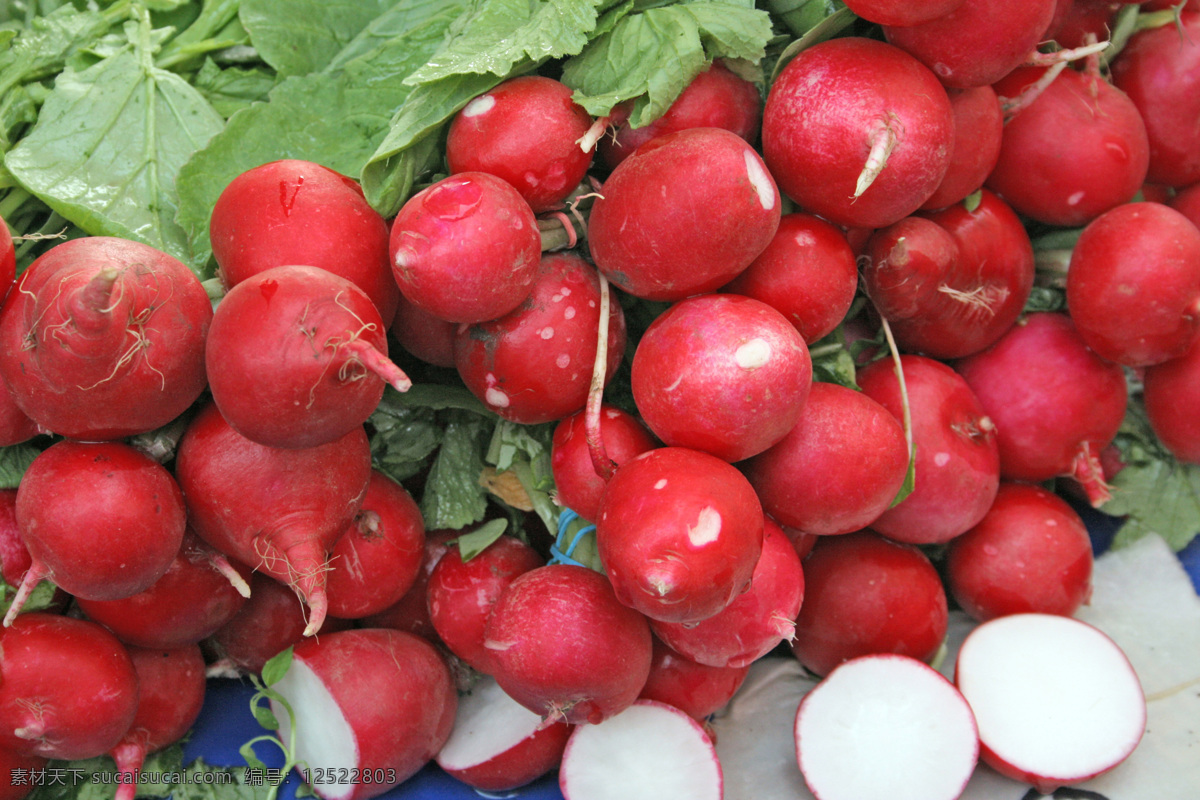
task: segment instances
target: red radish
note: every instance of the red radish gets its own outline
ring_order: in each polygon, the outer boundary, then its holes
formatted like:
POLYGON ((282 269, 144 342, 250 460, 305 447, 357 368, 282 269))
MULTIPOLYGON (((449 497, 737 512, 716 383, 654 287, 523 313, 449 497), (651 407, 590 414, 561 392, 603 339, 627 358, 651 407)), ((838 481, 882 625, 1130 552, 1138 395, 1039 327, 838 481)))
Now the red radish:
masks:
POLYGON ((147 648, 169 649, 199 642, 211 635, 228 622, 242 607, 250 593, 251 569, 241 564, 229 566, 235 571, 232 577, 221 572, 219 562, 223 557, 188 529, 176 556, 167 570, 155 583, 143 591, 125 598, 113 600, 91 600, 76 598, 77 604, 86 617, 105 626, 126 644, 147 648))
POLYGON ((689 128, 714 127, 731 131, 751 144, 755 143, 760 125, 762 100, 757 86, 729 69, 719 58, 695 76, 660 117, 641 127, 632 127, 627 120, 617 125, 611 136, 602 137, 597 146, 598 156, 611 171, 644 143, 659 135, 689 128))
POLYGON ((953 367, 966 381, 995 426, 1002 478, 1038 482, 1068 474, 1081 482, 1092 503, 1098 506, 1109 497, 1099 462, 1099 453, 1114 439, 1126 415, 1127 390, 1124 372, 1119 365, 1103 360, 1085 345, 1068 314, 1052 312, 1030 313, 989 348, 957 362, 953 367))
POLYGON ((424 522, 419 507, 404 487, 381 471, 373 468, 361 509, 353 523, 337 540, 330 552, 330 569, 326 580, 330 614, 339 618, 356 619, 381 611, 400 599, 415 583, 424 555, 424 522))
POLYGON ((3 624, 10 625, 35 585, 45 577, 75 597, 97 600, 117 600, 148 589, 166 572, 180 549, 186 526, 186 510, 180 488, 170 473, 158 463, 126 443, 114 442, 84 443, 61 439, 37 456, 26 471, 17 490, 15 512, 20 535, 32 558, 3 624))
POLYGON ((799 557, 803 560, 808 554, 821 536, 816 534, 807 533, 785 525, 781 525, 781 528, 792 544, 794 549, 799 557))
POLYGON ((31 564, 31 558, 27 548, 21 538, 16 517, 16 504, 17 488, 0 490, 0 575, 5 583, 12 587, 18 586, 23 576, 31 564))
POLYGON ((1003 482, 991 509, 975 527, 951 541, 946 551, 945 566, 947 589, 962 608, 975 619, 981 621, 1008 614, 1035 612, 1071 616, 1090 598, 1093 557, 1091 539, 1079 514, 1061 497, 1037 485, 1003 482))
POLYGON ((360 507, 369 482, 371 466, 369 441, 362 426, 325 445, 294 450, 269 448, 243 437, 224 420, 215 404, 207 404, 190 423, 178 446, 175 472, 187 500, 188 518, 197 534, 220 551, 291 586, 312 611, 305 634, 317 633, 327 613, 326 576, 329 549, 351 524, 360 507))
POLYGON ((458 701, 447 664, 433 645, 418 636, 388 629, 355 629, 304 640, 295 647, 292 662, 283 677, 271 687, 289 703, 291 712, 274 699, 270 708, 280 723, 280 740, 287 742, 295 725, 296 745, 294 755, 315 794, 325 800, 365 800, 382 794, 410 778, 433 759, 451 734, 458 701))
POLYGON ((1183 187, 1200 181, 1200 83, 1200 8, 1180 12, 1178 21, 1135 33, 1112 62, 1112 78, 1114 85, 1126 93, 1141 113, 1146 125, 1150 148, 1148 180, 1176 187, 1183 187))
POLYGON ((136 716, 121 740, 110 752, 123 779, 116 791, 116 800, 132 800, 136 796, 138 780, 147 756, 181 740, 199 716, 205 697, 206 684, 204 660, 199 645, 192 644, 170 649, 148 649, 130 646, 129 653, 138 679, 138 700, 136 716))
POLYGON ((809 789, 821 800, 859 800, 884 796, 898 800, 954 800, 961 795, 977 764, 979 747, 976 724, 970 705, 953 684, 928 665, 906 656, 883 654, 863 656, 843 663, 803 698, 797 710, 794 731, 797 763, 809 789))
MULTIPOLYGON (((580 411, 562 420, 554 428, 551 452, 551 465, 558 504, 575 511, 583 519, 591 521, 598 517, 600 498, 607 482, 596 472, 587 438, 586 411, 580 411)), ((658 446, 656 439, 637 417, 614 406, 602 405, 600 412, 600 434, 605 454, 618 465, 641 453, 658 446)))
POLYGON ((903 484, 908 468, 909 456, 903 426, 883 405, 860 391, 832 383, 814 382, 806 405, 796 425, 782 441, 747 462, 744 469, 766 512, 780 523, 808 534, 825 535, 843 534, 867 527, 890 506, 903 484))
POLYGON ((459 697, 457 713, 451 735, 436 756, 437 763, 447 774, 481 792, 504 792, 527 784, 558 768, 572 727, 562 720, 545 725, 540 716, 513 700, 492 677, 484 675, 459 697))
POLYGON ((328 443, 361 426, 377 407, 386 384, 405 392, 412 382, 387 356, 386 328, 367 295, 349 281, 324 270, 305 266, 272 267, 243 280, 227 293, 217 307, 207 341, 206 362, 212 396, 228 423, 244 436, 263 445, 280 448, 306 448, 328 443))
POLYGON ((1033 52, 1052 21, 1055 11, 1055 0, 966 0, 952 12, 924 23, 906 27, 884 26, 884 35, 889 42, 911 54, 932 70, 947 87, 964 89, 993 83, 1024 62, 1033 52))
POLYGON ((42 433, 46 432, 18 406, 15 399, 0 374, 0 447, 5 447, 25 442, 42 433))
POLYGON ((1146 368, 1143 375, 1143 404, 1148 421, 1159 442, 1177 459, 1187 463, 1200 464, 1200 419, 1193 411, 1200 400, 1200 341, 1196 341, 1184 355, 1146 368))
POLYGON ((899 418, 904 418, 905 391, 911 414, 914 448, 914 490, 899 503, 883 512, 870 526, 879 533, 896 540, 918 544, 943 543, 966 531, 980 520, 991 505, 998 487, 1000 469, 996 427, 964 379, 943 363, 921 356, 901 356, 905 390, 901 385, 894 365, 890 358, 872 363, 858 373, 860 388, 899 418))
POLYGON ((1183 355, 1200 334, 1200 231, 1182 214, 1159 203, 1122 204, 1088 224, 1072 250, 1066 288, 1068 307, 1081 339, 1101 357, 1128 366, 1147 366, 1183 355))
POLYGON ((606 179, 589 215, 588 236, 590 252, 598 269, 619 288, 639 298, 672 301, 718 289, 744 270, 771 240, 779 224, 781 209, 779 191, 764 162, 750 144, 731 131, 712 127, 684 129, 656 137, 623 161, 606 179))
POLYGON ((404 350, 424 362, 442 367, 454 367, 454 339, 458 324, 439 319, 414 305, 400 294, 395 316, 389 330, 404 350))
POLYGON ((1178 211, 1200 228, 1200 183, 1196 183, 1177 192, 1171 197, 1165 201, 1168 205, 1178 211))
POLYGON ((0 301, 4 300, 16 281, 16 260, 15 245, 8 224, 0 217, 0 301))
POLYGON ((67 437, 87 440, 118 439, 153 430, 175 419, 197 399, 205 387, 204 345, 212 315, 212 304, 198 278, 180 261, 146 244, 112 237, 82 237, 57 244, 28 266, 0 313, 0 372, 18 406, 42 428, 67 437))
POLYGON ((919 209, 937 189, 948 168, 953 137, 953 116, 947 93, 930 70, 897 47, 859 36, 831 39, 804 50, 783 68, 770 89, 763 112, 762 144, 765 161, 781 190, 804 210, 844 226, 874 228, 889 225, 919 209))
MULTIPOLYGON (((1005 124, 998 158, 986 185, 1006 200, 1018 213, 1051 226, 1082 226, 1110 208, 1132 200, 1147 177, 1149 146, 1141 114, 1127 96, 1098 75, 1066 69, 1041 90, 1040 94, 1005 124), (1071 130, 1071 137, 1056 136, 1055 131, 1071 130)), ((1044 78, 1048 67, 1028 67, 1015 70, 993 86, 1003 103, 1014 99, 1044 78)))
POLYGON ((20 615, 10 626, 0 630, 0 747, 22 754, 62 760, 95 758, 112 750, 134 721, 138 700, 137 674, 124 645, 99 625, 88 621, 36 611, 20 615))
POLYGON ((932 196, 922 205, 922 209, 940 209, 961 201, 981 187, 996 163, 1000 152, 1004 121, 999 100, 991 86, 986 85, 948 92, 954 119, 954 144, 946 174, 932 196))
POLYGON ((683 447, 662 447, 645 452, 618 467, 603 493, 596 525, 599 557, 620 601, 656 620, 687 623, 697 622, 718 613, 746 588, 761 553, 764 523, 762 507, 750 483, 735 467, 713 455, 683 447))
POLYGON ((47 759, 40 756, 22 755, 0 746, 0 774, 9 776, 8 780, 0 782, 0 800, 24 800, 40 785, 34 780, 47 766, 47 759))
POLYGON ((572 101, 572 90, 558 80, 539 75, 524 75, 509 79, 467 103, 452 119, 448 129, 445 148, 450 173, 483 172, 497 176, 515 187, 536 214, 561 207, 564 200, 583 179, 592 161, 594 146, 582 142, 594 123, 587 111, 572 101))
POLYGON ((679 709, 653 700, 639 700, 621 713, 599 724, 576 727, 568 741, 559 774, 559 784, 565 800, 657 800, 666 797, 694 800, 720 800, 723 796, 723 775, 713 742, 698 722, 679 709))
POLYGON ((224 188, 214 204, 209 223, 209 238, 222 282, 227 290, 261 271, 283 265, 306 265, 330 271, 360 287, 375 305, 386 326, 392 322, 399 292, 391 273, 388 248, 389 229, 386 221, 371 207, 357 181, 321 165, 300 159, 283 159, 259 165, 238 175, 224 188))
POLYGON ((504 535, 465 562, 459 547, 450 547, 430 575, 427 591, 430 620, 441 641, 453 653, 469 665, 486 674, 491 674, 491 651, 487 649, 485 642, 488 621, 499 596, 518 576, 543 565, 544 560, 533 548, 511 535, 504 535))
POLYGON ((551 564, 528 571, 517 577, 497 599, 486 629, 485 646, 492 652, 493 674, 504 691, 519 703, 543 717, 548 724, 562 719, 570 723, 597 723, 632 705, 648 678, 652 652, 652 636, 645 616, 619 602, 606 577, 585 567, 567 564, 551 564))
POLYGON ((1146 702, 1137 676, 1123 651, 1102 631, 1073 618, 1049 614, 1018 614, 995 618, 976 627, 961 645, 955 668, 955 682, 975 712, 983 761, 1003 775, 1033 785, 1039 794, 1048 795, 1060 787, 1078 783, 1114 768, 1134 751, 1146 728, 1146 702))
POLYGON ((805 599, 796 620, 796 636, 790 648, 803 666, 818 675, 828 675, 838 664, 860 656, 890 652, 929 662, 943 643, 948 625, 948 605, 941 578, 927 556, 917 546, 893 542, 869 530, 819 539, 803 563, 805 579, 805 599))
POLYGON ((651 630, 675 651, 702 664, 717 667, 736 667, 747 666, 768 653, 782 642, 793 640, 795 619, 800 610, 804 593, 804 579, 800 559, 790 541, 775 522, 767 519, 762 550, 748 588, 717 614, 693 624, 671 623, 651 620, 651 630))
POLYGON ((1123 4, 1112 0, 1072 0, 1070 7, 1063 16, 1053 37, 1060 46, 1066 48, 1075 48, 1084 46, 1092 42, 1106 41, 1110 38, 1116 13, 1120 10, 1123 4))
POLYGON ((702 450, 732 463, 760 453, 786 436, 802 412, 812 380, 812 362, 804 339, 784 315, 762 301, 736 294, 705 294, 679 301, 658 316, 645 331, 637 345, 631 364, 632 393, 638 412, 649 428, 666 444, 702 450))
POLYGON ((858 283, 858 273, 854 254, 841 230, 817 217, 797 212, 783 215, 775 236, 751 265, 721 290, 748 296, 772 306, 791 322, 810 345, 832 332, 844 319, 854 299, 858 283))
MULTIPOLYGON (((572 251, 544 255, 538 269, 531 293, 522 306, 501 318, 460 328, 456 334, 455 355, 457 369, 467 387, 491 410, 505 419, 528 425, 559 420, 586 407, 599 341, 602 294, 597 272, 583 257, 572 251)), ((614 301, 610 301, 606 343, 606 380, 610 380, 624 356, 625 322, 620 306, 614 301)))
POLYGON ((655 700, 677 708, 700 721, 722 708, 731 700, 746 679, 751 665, 718 667, 703 665, 676 652, 656 637, 654 642, 653 655, 649 677, 640 694, 640 699, 655 700))
POLYGON ((884 25, 901 26, 915 25, 936 19, 949 13, 962 4, 963 0, 921 0, 917 2, 900 2, 896 0, 852 0, 847 5, 856 15, 868 21, 884 25))
POLYGON ((533 211, 514 187, 496 176, 481 172, 462 172, 439 181, 409 198, 392 221, 389 248, 393 275, 403 295, 416 307, 444 321, 473 323, 494 319, 515 310, 529 295, 541 253, 541 240, 533 211), (461 253, 472 252, 472 258, 463 260, 461 253))
POLYGON ((427 532, 421 567, 412 586, 396 603, 381 611, 360 619, 363 627, 387 627, 414 633, 434 642, 438 642, 438 637, 430 619, 427 598, 428 582, 434 568, 448 550, 451 542, 460 535, 470 531, 470 526, 461 531, 445 529, 427 532))

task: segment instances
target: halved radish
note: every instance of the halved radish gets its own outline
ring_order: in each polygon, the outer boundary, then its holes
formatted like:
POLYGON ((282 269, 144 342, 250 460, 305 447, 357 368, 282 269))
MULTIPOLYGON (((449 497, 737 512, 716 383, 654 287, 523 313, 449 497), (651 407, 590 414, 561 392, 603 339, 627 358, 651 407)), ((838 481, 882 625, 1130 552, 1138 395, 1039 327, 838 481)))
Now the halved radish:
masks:
POLYGON ((723 795, 723 774, 713 743, 698 722, 679 709, 657 701, 640 700, 602 723, 578 726, 568 740, 559 775, 559 783, 565 800, 660 800, 664 798, 686 798, 690 800, 719 800, 723 795))
POLYGON ((436 757, 437 764, 448 774, 480 791, 493 792, 506 791, 529 783, 558 767, 573 726, 561 720, 544 724, 541 716, 518 703, 507 694, 491 676, 482 676, 468 692, 460 696, 453 731, 436 757))
POLYGON ((862 656, 841 664, 803 698, 796 713, 795 732, 797 762, 811 791, 820 800, 875 800, 952 800, 959 797, 975 769, 979 752, 976 724, 971 709, 961 693, 937 671, 915 658, 892 654, 862 656))
POLYGON ((1146 700, 1137 675, 1121 648, 1101 630, 1071 617, 1032 613, 1003 616, 981 624, 964 640, 956 662, 956 683, 974 710, 978 723, 982 760, 1002 774, 1033 785, 1040 794, 1052 794, 1058 787, 1081 782, 1116 767, 1134 751, 1146 729, 1146 700))

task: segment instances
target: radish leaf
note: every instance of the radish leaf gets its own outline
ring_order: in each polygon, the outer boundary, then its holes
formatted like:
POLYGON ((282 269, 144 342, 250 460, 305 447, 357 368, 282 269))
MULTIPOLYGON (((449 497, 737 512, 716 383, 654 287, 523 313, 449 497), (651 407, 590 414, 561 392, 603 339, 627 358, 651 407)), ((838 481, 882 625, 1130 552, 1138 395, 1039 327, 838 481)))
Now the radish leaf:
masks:
POLYGON ((343 48, 373 20, 394 4, 385 0, 350 2, 344 0, 240 0, 239 17, 257 51, 266 62, 277 70, 280 76, 301 75, 323 70, 343 48))

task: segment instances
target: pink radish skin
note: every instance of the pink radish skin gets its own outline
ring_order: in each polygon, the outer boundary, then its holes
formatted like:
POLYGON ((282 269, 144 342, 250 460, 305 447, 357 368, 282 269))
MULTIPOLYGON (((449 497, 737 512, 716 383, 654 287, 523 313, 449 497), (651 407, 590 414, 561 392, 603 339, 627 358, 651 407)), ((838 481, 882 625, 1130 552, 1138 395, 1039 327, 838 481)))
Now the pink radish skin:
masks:
MULTIPOLYGON (((606 482, 596 471, 587 439, 585 411, 579 411, 559 422, 555 427, 552 440, 551 465, 558 503, 573 510, 585 520, 593 520, 598 516, 600 501, 606 482)), ((638 418, 614 406, 602 405, 600 412, 600 437, 607 457, 618 465, 643 452, 659 446, 659 442, 638 418)))
POLYGON ((605 488, 596 525, 599 557, 620 601, 655 620, 693 624, 724 609, 746 588, 761 553, 764 523, 762 507, 749 481, 732 465, 708 453, 681 447, 661 447, 639 455, 619 467, 605 488))
POLYGON ((365 617, 360 621, 362 626, 392 628, 416 634, 438 644, 439 638, 430 618, 427 599, 428 582, 433 570, 450 547, 450 543, 458 536, 469 531, 469 527, 463 530, 439 530, 427 532, 421 567, 412 586, 397 602, 379 612, 365 617))
POLYGON ((900 26, 916 25, 934 20, 951 12, 961 5, 964 0, 923 0, 919 2, 906 2, 894 0, 852 0, 847 5, 855 14, 863 19, 883 25, 900 26))
POLYGON ((885 407, 862 392, 831 383, 815 382, 799 421, 782 441, 747 462, 744 470, 768 514, 784 525, 814 535, 835 535, 859 530, 869 525, 891 505, 902 485, 907 472, 909 456, 903 426, 885 407))
POLYGON ((534 213, 515 188, 500 178, 475 170, 452 175, 413 195, 393 219, 389 240, 389 251, 394 279, 409 302, 433 316, 446 321, 472 323, 494 319, 513 311, 526 299, 534 282, 541 253, 541 242, 534 213), (470 263, 464 263, 459 254, 471 251, 470 263))
POLYGON ((360 427, 377 407, 386 385, 405 392, 412 382, 387 356, 386 328, 367 295, 349 281, 317 267, 285 266, 266 269, 238 283, 218 304, 206 345, 206 361, 212 398, 229 424, 245 437, 266 446, 280 448, 307 448, 329 443, 360 427))
POLYGON ((1143 379, 1143 400, 1148 421, 1158 440, 1178 460, 1193 464, 1200 464, 1200 419, 1192 412, 1200 398, 1200 340, 1183 355, 1146 368, 1143 379))
POLYGON ((953 111, 955 144, 945 176, 931 197, 922 205, 922 209, 933 210, 947 207, 964 199, 981 187, 994 168, 1000 152, 1004 122, 999 100, 991 86, 986 85, 962 90, 953 90, 948 93, 953 111))
POLYGON ((598 723, 630 706, 636 699, 648 677, 652 654, 652 633, 643 614, 620 603, 606 577, 581 565, 553 564, 533 569, 517 577, 497 599, 486 629, 485 647, 491 651, 494 677, 505 692, 522 705, 543 717, 547 724, 562 720, 573 724, 598 723))
POLYGON ((354 522, 335 543, 330 553, 330 570, 326 579, 330 613, 338 618, 357 619, 381 611, 400 599, 416 581, 424 555, 425 530, 422 515, 416 502, 403 486, 379 470, 373 468, 361 509, 354 522))
POLYGON ((198 535, 218 550, 291 586, 311 610, 306 635, 316 634, 327 613, 326 577, 329 551, 353 521, 361 506, 370 479, 371 461, 368 437, 361 426, 328 444, 296 451, 265 447, 242 436, 226 422, 214 404, 207 405, 192 420, 178 445, 175 472, 187 500, 188 517, 198 535))
POLYGON ((114 800, 133 800, 137 791, 137 776, 141 771, 147 756, 181 740, 199 716, 204 701, 206 685, 204 658, 198 645, 192 644, 171 649, 150 649, 131 647, 128 651, 138 678, 138 696, 137 713, 128 731, 110 752, 118 771, 132 780, 120 782, 114 800))
POLYGON ((198 279, 183 263, 145 244, 111 237, 81 237, 54 246, 26 269, 0 312, 0 372, 18 406, 42 428, 67 437, 85 440, 115 440, 153 430, 176 418, 197 399, 206 386, 204 346, 212 316, 212 304, 198 279))
POLYGON ((783 642, 789 642, 794 638, 795 619, 801 607, 804 593, 804 578, 800 559, 790 542, 776 523, 768 519, 765 524, 763 548, 747 590, 738 595, 727 607, 713 616, 690 625, 651 620, 651 628, 655 635, 677 652, 702 664, 715 667, 739 667, 748 666, 783 642))
POLYGON ((31 564, 31 558, 27 548, 21 538, 16 517, 16 504, 17 488, 0 490, 0 575, 6 584, 14 587, 19 585, 23 576, 31 564))
POLYGON ((761 142, 766 163, 784 193, 805 210, 842 226, 874 228, 887 226, 918 210, 936 190, 948 168, 953 140, 953 114, 947 93, 930 70, 902 50, 880 41, 857 37, 831 39, 804 50, 784 67, 773 84, 765 103, 761 142))
POLYGON ((1080 481, 1094 506, 1102 504, 1110 497, 1099 461, 1099 453, 1113 440, 1125 417, 1127 402, 1125 375, 1120 366, 1097 356, 1080 338, 1070 317, 1064 313, 1042 312, 1028 315, 988 349, 954 363, 955 370, 963 377, 996 427, 1001 474, 1005 479, 1038 482, 1066 475, 1080 481))
MULTIPOLYGON (((21 769, 27 776, 47 768, 47 759, 40 756, 18 754, 6 748, 0 748, 0 774, 13 776, 22 774, 21 769)), ((9 781, 0 782, 0 800, 23 800, 33 792, 36 786, 32 780, 22 783, 11 777, 9 781)))
POLYGON ((326 775, 355 774, 368 770, 381 781, 359 782, 309 783, 315 794, 325 800, 363 800, 383 794, 411 777, 432 760, 451 734, 457 707, 457 697, 448 667, 439 652, 428 641, 411 634, 385 629, 354 629, 305 640, 296 646, 288 672, 272 687, 289 702, 295 721, 280 703, 271 701, 271 709, 281 724, 280 739, 287 742, 294 723, 297 737, 295 757, 314 775, 318 768, 326 775))
POLYGON ((89 621, 31 611, 18 617, 12 625, 0 631, 0 746, 22 754, 62 760, 90 759, 106 753, 117 745, 134 720, 138 701, 138 686, 135 668, 124 646, 104 628, 89 621))
POLYGON ((653 656, 650 673, 638 699, 655 700, 680 709, 698 721, 703 721, 712 714, 727 705, 745 681, 750 665, 738 667, 714 667, 701 664, 676 652, 656 637, 654 643, 653 656))
MULTIPOLYGON (((1196 183, 1175 193, 1165 201, 1169 206, 1182 214, 1200 229, 1200 183, 1196 183)), ((1151 199, 1148 195, 1147 199, 1151 199)))
POLYGON ((979 622, 1009 614, 1034 612, 1072 616, 1090 598, 1093 558, 1091 541, 1080 515, 1060 497, 1036 485, 1003 482, 991 509, 980 523, 948 544, 945 566, 947 589, 959 605, 979 622))
POLYGON ((779 191, 765 164, 750 144, 733 132, 710 127, 685 129, 656 137, 623 161, 608 177, 590 211, 588 230, 590 252, 598 269, 621 290, 640 298, 673 302, 695 294, 715 291, 745 269, 771 241, 782 215, 779 191))
POLYGON ((1200 230, 1180 213, 1159 203, 1122 204, 1088 224, 1072 250, 1066 289, 1069 312, 1083 341, 1101 357, 1126 366, 1147 366, 1183 355, 1200 334, 1200 230))
POLYGON ((446 159, 451 173, 482 172, 495 175, 515 187, 536 214, 562 207, 564 199, 581 183, 592 162, 594 146, 579 142, 589 134, 594 121, 585 109, 573 102, 571 89, 559 81, 541 75, 525 75, 510 79, 470 101, 451 121, 446 138, 446 159))
POLYGON ((666 444, 705 451, 730 462, 738 462, 761 452, 785 437, 803 410, 812 380, 812 362, 803 337, 781 313, 759 300, 735 294, 706 294, 679 301, 658 316, 642 335, 631 362, 632 392, 639 414, 653 433, 666 444))
POLYGON ((948 604, 941 578, 927 556, 915 546, 888 540, 869 530, 840 536, 820 538, 804 561, 805 597, 796 621, 795 639, 791 643, 792 652, 804 667, 820 676, 828 675, 838 664, 863 655, 894 653, 927 662, 936 654, 945 637, 948 625, 948 604))
POLYGON ((214 633, 238 613, 250 593, 251 569, 241 564, 229 565, 235 571, 232 577, 219 571, 217 560, 223 557, 188 530, 177 555, 161 578, 145 590, 126 598, 105 601, 76 598, 77 604, 86 617, 105 626, 126 644, 147 648, 168 649, 198 643, 214 633))
POLYGON ((724 292, 743 295, 762 301, 782 313, 798 330, 806 343, 810 345, 832 332, 844 319, 853 301, 858 286, 858 273, 854 254, 841 230, 815 216, 798 212, 784 215, 773 239, 749 267, 723 288, 724 292))
POLYGON ((385 220, 370 207, 356 180, 315 163, 297 159, 284 159, 257 166, 238 175, 223 190, 213 206, 208 233, 222 282, 227 290, 255 274, 280 265, 299 264, 325 269, 352 282, 367 294, 387 326, 395 315, 399 291, 391 274, 388 249, 389 229, 385 220))

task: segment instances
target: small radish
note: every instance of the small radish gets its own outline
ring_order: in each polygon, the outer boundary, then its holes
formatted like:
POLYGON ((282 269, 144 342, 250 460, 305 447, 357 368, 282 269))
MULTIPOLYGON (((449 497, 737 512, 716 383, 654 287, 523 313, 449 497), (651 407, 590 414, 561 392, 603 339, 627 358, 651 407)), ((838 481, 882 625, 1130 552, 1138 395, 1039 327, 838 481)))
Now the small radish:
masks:
POLYGON ((877 798, 893 800, 954 800, 961 795, 977 764, 979 747, 976 724, 970 705, 952 683, 928 665, 904 655, 867 655, 842 663, 804 697, 797 710, 794 732, 797 762, 810 791, 821 800, 867 800, 877 798))
POLYGON ((296 739, 295 757, 313 792, 324 800, 363 800, 380 795, 407 780, 433 759, 449 737, 455 718, 457 699, 449 669, 439 652, 426 640, 404 632, 382 629, 355 629, 304 640, 296 646, 287 673, 271 687, 290 704, 291 714, 279 701, 271 700, 271 709, 280 724, 280 741, 288 741, 294 724, 296 739))
POLYGON ((360 624, 364 627, 379 627, 392 628, 416 634, 433 642, 438 642, 438 637, 430 619, 427 600, 428 582, 433 570, 447 551, 455 538, 470 531, 469 526, 460 531, 443 529, 427 532, 421 567, 412 586, 399 600, 385 609, 361 619, 360 624))
POLYGON ((15 245, 11 232, 6 222, 0 217, 0 303, 4 300, 15 283, 17 271, 15 245))
POLYGON ((453 368, 454 364, 454 339, 458 324, 437 318, 412 303, 400 294, 395 315, 389 331, 405 351, 424 362, 437 366, 453 368))
POLYGON ((1200 341, 1196 341, 1184 355, 1145 368, 1143 378, 1143 402, 1147 419, 1159 442, 1177 459, 1185 463, 1200 464, 1200 419, 1192 412, 1200 398, 1200 341))
MULTIPOLYGON (((580 411, 560 421, 555 427, 552 440, 551 465, 558 504, 573 510, 585 520, 593 520, 598 516, 600 500, 606 481, 597 471, 592 456, 592 444, 588 441, 586 411, 580 411)), ((602 405, 599 416, 600 437, 605 455, 617 465, 659 444, 653 435, 637 417, 614 406, 602 405)))
POLYGON ((7 781, 0 781, 0 800, 24 800, 38 787, 32 776, 40 773, 47 768, 48 762, 44 757, 17 753, 4 747, 0 747, 0 774, 11 776, 7 781), (19 776, 30 776, 23 782, 19 776))
POLYGON ((34 611, 21 615, 0 633, 0 746, 22 754, 65 760, 94 758, 110 751, 121 740, 135 718, 138 700, 137 673, 124 645, 97 623, 34 611))
POLYGON ((994 167, 1000 152, 1004 122, 1000 102, 991 86, 985 85, 968 89, 948 91, 954 118, 954 144, 946 174, 932 196, 921 207, 930 210, 944 208, 964 199, 982 186, 994 167))
POLYGON ((655 700, 680 709, 698 721, 704 721, 712 714, 726 706, 746 680, 751 665, 718 667, 707 666, 677 653, 656 637, 654 643, 653 658, 649 677, 640 694, 639 699, 655 700))
POLYGON ((446 157, 450 173, 485 172, 501 178, 516 188, 536 214, 562 207, 563 201, 583 179, 592 162, 594 147, 583 142, 594 123, 586 110, 573 101, 571 89, 559 81, 542 75, 524 75, 509 79, 467 103, 450 121, 445 145, 446 157))
POLYGON ((0 372, 18 406, 44 429, 68 437, 89 440, 115 440, 153 430, 175 419, 197 399, 206 386, 204 347, 213 312, 211 302, 199 279, 180 261, 152 247, 132 240, 98 236, 76 238, 54 246, 28 266, 0 313, 0 372))
POLYGON ((559 774, 559 784, 565 800, 658 800, 662 798, 687 798, 691 800, 720 800, 723 796, 723 774, 713 742, 698 722, 679 709, 653 700, 639 700, 621 713, 599 724, 576 727, 568 741, 559 774))
MULTIPOLYGON (((1116 0, 1072 0, 1062 17, 1053 37, 1057 44, 1065 48, 1078 48, 1090 43, 1108 40, 1112 30, 1116 14, 1124 5, 1116 0)), ((1056 17, 1061 13, 1056 8, 1056 17)), ((1149 4, 1142 3, 1143 7, 1149 4)))
POLYGON ((291 586, 312 611, 306 633, 317 633, 327 613, 326 576, 329 550, 352 522, 360 507, 370 479, 371 457, 366 431, 360 426, 329 444, 294 450, 265 447, 242 436, 225 421, 216 405, 209 403, 192 419, 178 446, 174 471, 187 500, 188 518, 196 533, 219 551, 291 586))
POLYGON ((1165 200, 1168 205, 1178 211, 1200 228, 1200 182, 1179 190, 1165 200))
POLYGON ((947 93, 930 70, 904 51, 878 40, 857 37, 834 38, 808 48, 786 64, 771 87, 764 108, 761 138, 765 162, 782 190, 804 210, 843 226, 875 228, 889 225, 916 211, 936 191, 948 168, 953 137, 953 114, 947 93))
POLYGON ((492 677, 484 675, 479 678, 466 693, 460 696, 454 726, 449 738, 436 755, 436 762, 447 774, 481 792, 503 792, 523 786, 558 768, 572 727, 562 720, 545 725, 541 717, 510 698, 492 677))
POLYGON ((249 169, 235 177, 221 192, 213 206, 209 224, 209 238, 222 282, 227 290, 255 274, 280 265, 306 265, 327 270, 356 284, 367 294, 387 326, 394 317, 399 291, 391 274, 388 249, 389 233, 387 222, 369 205, 358 182, 319 164, 299 159, 281 159, 249 169))
POLYGON ((1049 614, 1017 614, 995 618, 976 627, 963 642, 955 666, 955 683, 972 707, 978 724, 981 760, 1009 778, 1033 785, 1039 794, 1048 795, 1061 787, 1076 784, 1116 767, 1136 749, 1146 729, 1146 702, 1139 679, 1125 654, 1108 636, 1092 626, 1069 617, 1049 614))
POLYGON ((0 374, 0 447, 5 447, 26 442, 45 431, 17 405, 16 401, 0 374))
POLYGON ((883 25, 900 26, 916 25, 936 19, 953 11, 962 4, 963 0, 919 0, 918 2, 898 0, 851 0, 847 5, 855 14, 863 19, 883 25))
POLYGON ((487 625, 485 647, 492 652, 493 676, 508 695, 550 723, 561 720, 573 723, 598 723, 633 704, 648 677, 652 653, 652 633, 643 614, 620 603, 606 577, 585 567, 567 564, 551 564, 525 572, 512 581, 497 599, 487 625))

